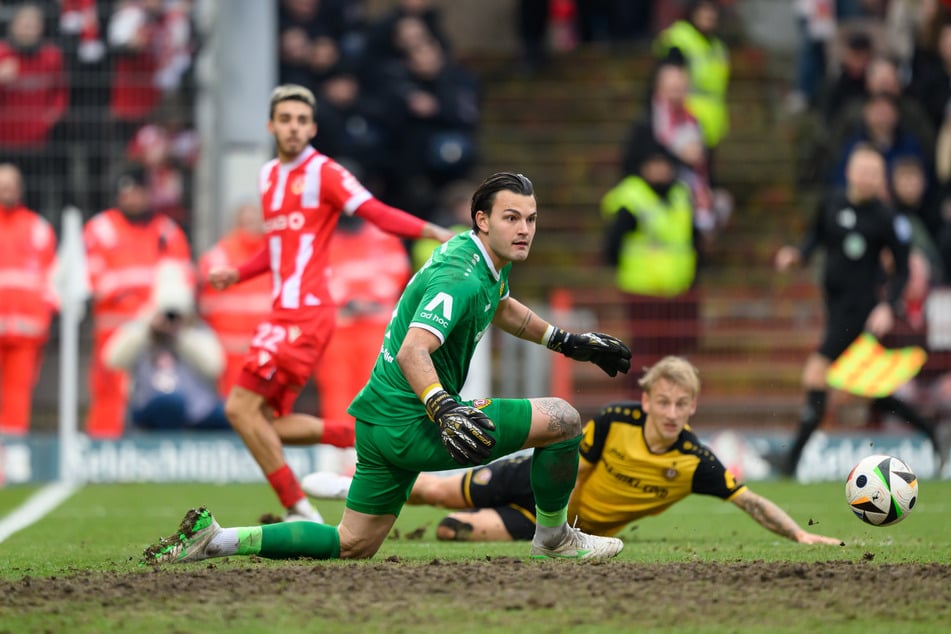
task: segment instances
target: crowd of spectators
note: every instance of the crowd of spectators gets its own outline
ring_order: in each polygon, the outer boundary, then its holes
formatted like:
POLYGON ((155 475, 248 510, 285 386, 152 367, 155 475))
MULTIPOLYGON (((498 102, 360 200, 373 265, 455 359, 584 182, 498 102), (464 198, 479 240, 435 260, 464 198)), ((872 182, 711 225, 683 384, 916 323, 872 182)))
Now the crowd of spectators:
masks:
POLYGON ((951 61, 951 2, 940 0, 897 0, 869 2, 827 2, 823 0, 800 1, 802 33, 797 79, 786 105, 792 112, 805 112, 799 180, 824 190, 843 187, 846 161, 855 147, 869 143, 885 156, 887 176, 880 195, 908 218, 914 228, 911 276, 906 294, 906 320, 912 328, 924 329, 922 306, 929 287, 951 281, 951 256, 946 247, 951 224, 951 61))
POLYGON ((368 19, 362 2, 345 0, 282 0, 280 7, 280 81, 300 84, 314 91, 318 101, 317 123, 320 131, 314 143, 317 149, 343 163, 382 200, 429 220, 434 212, 442 189, 452 182, 468 176, 478 157, 477 131, 480 120, 481 86, 476 76, 456 61, 436 8, 430 0, 401 0, 375 20, 368 19))
POLYGON ((65 204, 76 204, 88 217, 111 204, 111 184, 125 161, 139 162, 147 168, 150 194, 156 204, 187 229, 190 223, 190 175, 198 146, 191 128, 190 74, 197 43, 191 23, 191 0, 63 0, 55 2, 5 4, 0 13, 5 35, 0 42, 0 160, 14 163, 24 172, 24 203, 58 224, 58 214, 65 204), (162 138, 165 148, 153 147, 152 140, 162 138))

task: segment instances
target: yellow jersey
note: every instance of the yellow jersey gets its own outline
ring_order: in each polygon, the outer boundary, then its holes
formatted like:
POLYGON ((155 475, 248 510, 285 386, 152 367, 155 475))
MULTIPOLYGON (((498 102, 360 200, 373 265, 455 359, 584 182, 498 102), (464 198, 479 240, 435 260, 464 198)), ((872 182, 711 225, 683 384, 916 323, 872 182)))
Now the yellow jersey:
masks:
POLYGON ((569 524, 578 518, 578 528, 597 535, 613 535, 630 522, 646 516, 660 513, 692 493, 713 495, 729 501, 746 489, 720 461, 712 451, 701 443, 689 426, 682 430, 677 440, 667 451, 658 454, 650 451, 643 436, 646 417, 638 401, 611 403, 585 425, 580 450, 581 460, 594 467, 582 488, 573 497, 569 510, 569 524))

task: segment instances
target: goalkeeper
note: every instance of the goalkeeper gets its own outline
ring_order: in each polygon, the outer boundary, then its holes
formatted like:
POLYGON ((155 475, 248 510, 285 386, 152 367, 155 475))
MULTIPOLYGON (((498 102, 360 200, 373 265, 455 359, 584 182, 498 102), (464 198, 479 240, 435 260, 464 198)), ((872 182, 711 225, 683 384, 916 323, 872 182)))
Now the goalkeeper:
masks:
POLYGON ((599 333, 573 334, 549 324, 511 296, 508 281, 512 262, 526 260, 535 234, 538 215, 532 182, 522 174, 498 173, 485 180, 473 195, 471 206, 472 229, 439 247, 409 283, 396 308, 371 377, 347 411, 356 418, 357 465, 342 521, 338 527, 308 522, 293 522, 251 527, 221 528, 206 509, 190 510, 177 533, 145 551, 148 562, 181 562, 235 555, 256 555, 264 557, 365 558, 373 556, 389 533, 420 472, 479 465, 521 449, 534 448, 530 468, 536 523, 530 553, 536 557, 575 558, 608 558, 617 555, 624 545, 618 538, 591 536, 567 524, 567 507, 578 469, 582 424, 580 414, 560 398, 458 400, 476 345, 490 324, 520 338, 535 341, 570 358, 594 363, 612 377, 630 370, 631 351, 619 339, 599 333))

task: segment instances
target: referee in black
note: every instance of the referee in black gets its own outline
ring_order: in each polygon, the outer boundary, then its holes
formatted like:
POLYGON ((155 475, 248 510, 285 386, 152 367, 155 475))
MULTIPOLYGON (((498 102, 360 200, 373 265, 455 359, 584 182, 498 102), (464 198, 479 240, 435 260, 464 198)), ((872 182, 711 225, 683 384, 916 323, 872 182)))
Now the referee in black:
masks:
MULTIPOLYGON (((896 313, 901 309, 902 293, 908 278, 911 226, 906 216, 897 213, 883 202, 887 185, 885 161, 882 155, 870 145, 860 144, 851 152, 846 169, 846 191, 832 194, 824 199, 801 246, 784 246, 776 254, 775 265, 780 272, 807 261, 817 249, 824 248, 826 255, 823 277, 823 295, 826 320, 822 341, 818 349, 809 356, 803 371, 803 385, 806 392, 805 403, 799 418, 796 438, 788 454, 772 457, 771 462, 786 476, 794 475, 804 447, 811 436, 821 423, 826 409, 828 368, 864 330, 880 338, 892 329, 896 313), (883 290, 882 252, 887 250, 891 254, 892 266, 883 290)), ((934 425, 925 419, 909 404, 893 396, 885 396, 872 404, 881 411, 896 415, 927 435, 942 462, 934 425)))

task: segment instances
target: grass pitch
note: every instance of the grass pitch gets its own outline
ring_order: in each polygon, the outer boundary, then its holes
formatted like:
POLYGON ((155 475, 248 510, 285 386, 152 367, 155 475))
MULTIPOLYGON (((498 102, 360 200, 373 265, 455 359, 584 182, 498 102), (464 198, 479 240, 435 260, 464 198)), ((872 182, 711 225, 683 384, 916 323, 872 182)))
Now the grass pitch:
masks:
MULTIPOLYGON (((754 483, 750 488, 776 502, 806 529, 845 540, 845 547, 798 545, 766 531, 732 504, 695 495, 662 515, 636 523, 621 533, 627 547, 615 561, 590 563, 528 561, 526 543, 464 544, 435 542, 434 529, 443 513, 437 509, 408 506, 377 556, 369 562, 276 562, 239 557, 155 570, 137 565, 143 547, 174 531, 187 508, 206 504, 224 526, 255 524, 263 512, 278 513, 280 507, 267 485, 101 485, 85 487, 37 523, 0 542, 0 632, 207 631, 255 632, 278 627, 296 631, 474 632, 478 631, 609 632, 633 629, 654 632, 875 632, 938 631, 951 620, 951 536, 946 519, 951 513, 951 481, 922 481, 919 504, 904 522, 884 529, 865 525, 853 516, 844 501, 844 484, 754 483)), ((10 513, 33 492, 29 488, 0 489, 0 516, 10 513)), ((318 506, 328 521, 337 522, 344 505, 325 501, 318 506)))

